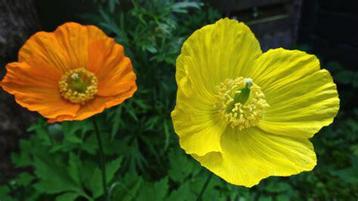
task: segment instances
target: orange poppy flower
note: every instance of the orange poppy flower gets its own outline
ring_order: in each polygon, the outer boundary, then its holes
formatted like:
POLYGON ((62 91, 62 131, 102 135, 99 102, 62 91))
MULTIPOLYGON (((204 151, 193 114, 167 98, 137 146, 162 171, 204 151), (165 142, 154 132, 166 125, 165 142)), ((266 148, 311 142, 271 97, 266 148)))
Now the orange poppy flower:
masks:
POLYGON ((0 84, 3 89, 9 93, 14 95, 17 103, 30 110, 38 112, 50 122, 58 122, 68 120, 82 120, 101 112, 105 109, 119 104, 133 95, 137 88, 135 81, 136 76, 132 68, 131 60, 125 56, 123 47, 115 42, 112 38, 106 36, 104 32, 94 26, 86 26, 71 22, 58 27, 54 32, 39 32, 30 37, 19 51, 18 62, 9 63, 6 67, 7 72, 0 84))

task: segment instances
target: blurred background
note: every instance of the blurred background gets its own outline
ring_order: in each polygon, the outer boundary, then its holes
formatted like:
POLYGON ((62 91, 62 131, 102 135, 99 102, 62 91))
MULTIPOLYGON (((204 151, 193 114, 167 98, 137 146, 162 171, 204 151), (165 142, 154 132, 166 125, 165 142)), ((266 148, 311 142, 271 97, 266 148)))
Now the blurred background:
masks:
MULTIPOLYGON (((318 157, 318 165, 313 171, 286 178, 268 178, 256 187, 249 189, 232 186, 216 178, 210 184, 203 200, 222 201, 254 200, 265 201, 307 200, 314 201, 358 201, 358 195, 358 32, 358 2, 354 0, 199 0, 76 0, 49 1, 45 0, 0 0, 0 60, 1 78, 4 74, 6 63, 16 61, 18 50, 29 37, 38 30, 51 31, 68 20, 88 24, 95 24, 126 47, 126 52, 134 62, 134 67, 137 72, 139 89, 135 97, 126 104, 107 111, 101 115, 103 122, 108 122, 111 126, 104 128, 108 135, 108 143, 107 157, 123 155, 123 161, 113 177, 118 179, 125 188, 113 191, 118 200, 160 201, 169 200, 193 201, 208 173, 189 157, 184 154, 178 146, 178 140, 173 130, 169 114, 175 103, 175 61, 182 43, 193 31, 222 17, 235 18, 249 25, 258 38, 264 50, 279 47, 302 50, 316 55, 320 58, 322 66, 331 72, 337 84, 341 101, 341 108, 334 124, 321 130, 312 140, 318 157), (129 194, 137 195, 125 197, 129 194)), ((60 163, 65 164, 73 160, 72 155, 80 150, 88 151, 87 155, 76 159, 90 162, 92 150, 97 148, 89 141, 68 136, 90 135, 87 123, 68 123, 48 126, 37 114, 31 113, 17 105, 11 96, 0 91, 0 201, 25 200, 91 200, 80 196, 60 198, 66 190, 48 191, 42 186, 51 184, 44 178, 51 177, 55 168, 61 169, 60 163), (58 158, 59 163, 46 166, 36 158, 58 158)), ((84 187, 86 192, 96 201, 94 187, 84 187)), ((67 183, 60 178, 56 178, 58 182, 67 183)))

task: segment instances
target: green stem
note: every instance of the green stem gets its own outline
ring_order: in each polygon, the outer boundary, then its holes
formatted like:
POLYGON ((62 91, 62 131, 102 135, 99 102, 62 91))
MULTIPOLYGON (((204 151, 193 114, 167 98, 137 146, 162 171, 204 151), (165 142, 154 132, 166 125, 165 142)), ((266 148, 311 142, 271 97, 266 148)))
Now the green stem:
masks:
POLYGON ((208 185, 209 184, 213 174, 211 173, 209 173, 209 177, 208 175, 207 179, 204 184, 196 200, 197 201, 201 201, 202 199, 202 197, 208 185))
POLYGON ((106 201, 110 201, 110 199, 108 195, 108 190, 106 178, 106 164, 104 156, 102 141, 100 132, 98 124, 95 118, 92 118, 93 125, 94 127, 97 140, 97 141, 99 148, 99 154, 98 152, 99 158, 99 163, 102 174, 102 183, 103 187, 104 195, 106 201))

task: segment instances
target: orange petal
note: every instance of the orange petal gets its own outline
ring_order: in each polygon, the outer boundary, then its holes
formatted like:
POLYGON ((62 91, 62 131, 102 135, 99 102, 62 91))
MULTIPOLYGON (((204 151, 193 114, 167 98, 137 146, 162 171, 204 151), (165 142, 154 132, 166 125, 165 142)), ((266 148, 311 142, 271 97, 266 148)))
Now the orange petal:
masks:
POLYGON ((51 33, 43 32, 39 32, 34 35, 30 37, 19 51, 19 62, 25 62, 36 67, 36 63, 42 63, 52 67, 59 73, 63 73, 70 67, 68 56, 66 52, 64 52, 58 43, 55 36, 51 33))
POLYGON ((120 104, 126 100, 127 99, 133 96, 134 93, 137 89, 136 85, 127 91, 115 96, 109 97, 104 97, 98 96, 94 99, 82 106, 81 107, 76 114, 76 116, 63 115, 55 118, 51 119, 48 120, 49 123, 65 121, 70 120, 83 120, 92 116, 99 113, 103 112, 104 110, 114 106, 120 104))
POLYGON ((4 78, 1 82, 1 87, 9 93, 14 95, 17 103, 27 108, 32 111, 36 111, 46 118, 55 118, 61 115, 75 115, 79 108, 79 106, 74 104, 69 103, 63 100, 60 95, 58 89, 58 81, 60 74, 54 69, 45 64, 35 67, 31 66, 26 63, 19 63, 15 62, 9 64, 6 66, 7 72, 4 78))
POLYGON ((132 67, 131 61, 128 57, 124 56, 124 51, 122 46, 118 44, 112 39, 107 39, 94 42, 89 46, 89 60, 88 69, 93 72, 97 76, 98 80, 98 95, 103 96, 112 96, 116 95, 121 94, 135 87, 136 83, 135 84, 136 76, 132 67))
POLYGON ((133 96, 134 93, 137 89, 136 85, 130 89, 129 90, 115 96, 109 97, 103 97, 97 96, 93 101, 86 104, 80 108, 76 115, 76 120, 82 120, 87 118, 93 115, 101 112, 105 109, 107 109, 116 105, 120 104, 126 100, 127 99, 133 96))
POLYGON ((59 27, 52 33, 40 32, 31 37, 20 50, 19 55, 19 63, 8 64, 8 72, 1 84, 4 89, 14 95, 19 104, 33 111, 37 111, 52 122, 68 120, 82 120, 96 114, 101 112, 105 109, 121 103, 126 99, 132 96, 137 88, 135 81, 136 77, 133 71, 129 58, 125 57, 123 51, 123 47, 107 36, 99 29, 93 26, 85 26, 70 22, 59 27), (92 100, 83 105, 75 104, 69 102, 62 98, 58 89, 58 81, 64 73, 72 69, 82 67, 87 68, 95 73, 98 78, 98 95, 92 100))
POLYGON ((25 61, 29 64, 32 65, 37 62, 48 64, 63 73, 69 69, 78 68, 87 66, 88 56, 88 44, 99 39, 107 37, 102 31, 94 26, 84 26, 77 23, 69 22, 57 28, 53 33, 43 32, 39 32, 29 38, 19 52, 19 61, 21 62, 25 61))

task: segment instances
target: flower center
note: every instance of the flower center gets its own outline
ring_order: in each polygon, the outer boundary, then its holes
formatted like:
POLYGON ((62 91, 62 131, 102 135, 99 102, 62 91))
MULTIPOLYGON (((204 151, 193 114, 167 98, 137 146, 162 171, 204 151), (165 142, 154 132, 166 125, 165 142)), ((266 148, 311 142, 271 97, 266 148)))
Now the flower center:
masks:
POLYGON ((94 96, 97 92, 97 79, 95 75, 84 68, 78 68, 69 71, 64 74, 61 78, 58 84, 59 86, 59 90, 62 97, 71 102, 74 103, 84 104, 86 102, 94 98, 94 96))
POLYGON ((217 93, 218 100, 216 106, 219 112, 225 120, 232 128, 236 127, 240 130, 255 126, 256 126, 263 115, 265 108, 269 107, 268 103, 266 102, 265 97, 260 87, 253 83, 252 79, 248 78, 239 77, 235 79, 228 79, 218 85, 217 88, 218 92, 217 93))

